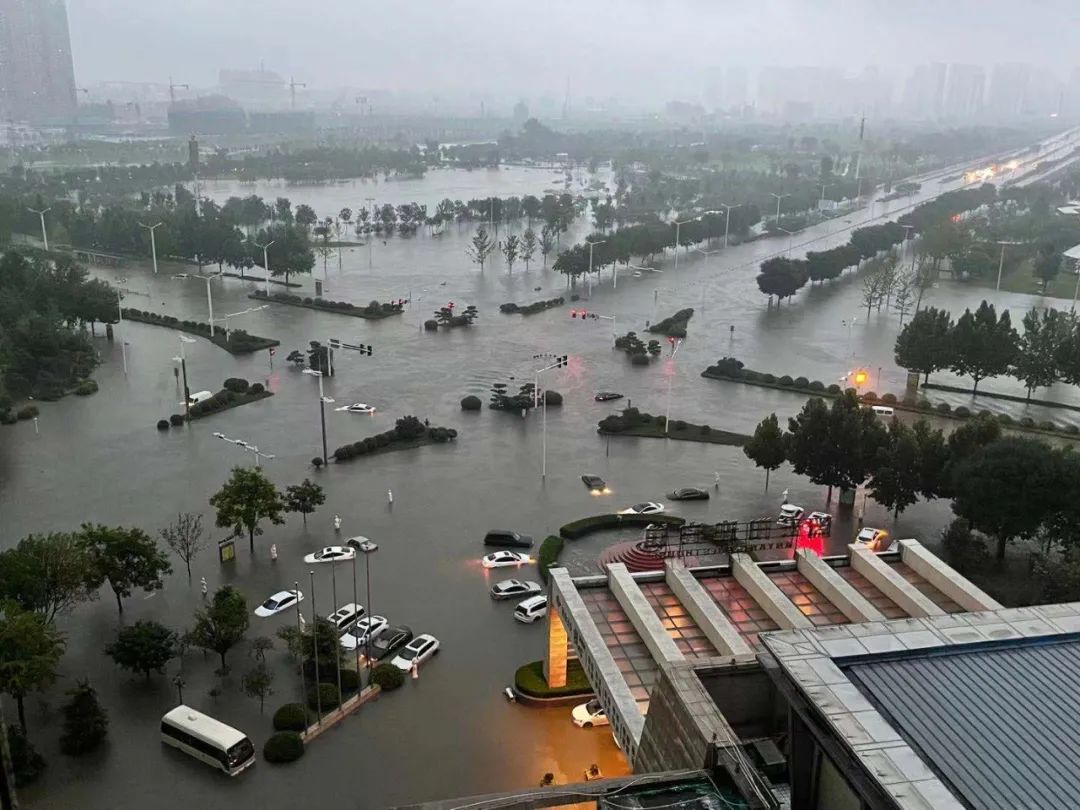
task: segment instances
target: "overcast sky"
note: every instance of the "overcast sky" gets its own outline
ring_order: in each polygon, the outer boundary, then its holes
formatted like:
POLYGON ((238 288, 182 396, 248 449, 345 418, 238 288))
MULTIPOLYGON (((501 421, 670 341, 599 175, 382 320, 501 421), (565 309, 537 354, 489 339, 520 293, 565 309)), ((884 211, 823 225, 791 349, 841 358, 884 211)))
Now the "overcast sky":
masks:
POLYGON ((996 0, 548 0, 526 3, 509 0, 321 0, 309 3, 282 0, 67 0, 77 79, 84 84, 101 80, 168 81, 213 86, 220 68, 257 68, 259 64, 325 89, 343 86, 455 95, 471 92, 506 97, 562 96, 569 75, 574 94, 646 99, 692 98, 701 93, 710 66, 780 64, 831 64, 858 69, 869 62, 902 73, 911 64, 928 61, 978 62, 1027 61, 1065 73, 1080 62, 1080 0, 1041 0, 1026 4, 996 0))

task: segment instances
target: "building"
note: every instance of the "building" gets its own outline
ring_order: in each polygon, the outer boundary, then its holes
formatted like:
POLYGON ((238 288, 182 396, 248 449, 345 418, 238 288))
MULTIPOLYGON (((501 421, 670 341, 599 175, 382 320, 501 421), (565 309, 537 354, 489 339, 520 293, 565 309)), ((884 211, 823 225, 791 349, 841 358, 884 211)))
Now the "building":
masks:
POLYGON ((63 0, 4 0, 0 12, 0 116, 6 119, 28 120, 37 123, 66 123, 74 117, 76 106, 76 92, 66 8, 63 0))
POLYGON ((985 87, 985 70, 978 65, 962 64, 949 64, 943 111, 945 117, 953 119, 968 119, 978 116, 983 110, 985 87))
POLYGON ((1031 71, 1030 66, 1020 63, 995 64, 992 69, 990 84, 986 98, 986 110, 988 114, 1001 119, 1017 118, 1024 111, 1031 71))

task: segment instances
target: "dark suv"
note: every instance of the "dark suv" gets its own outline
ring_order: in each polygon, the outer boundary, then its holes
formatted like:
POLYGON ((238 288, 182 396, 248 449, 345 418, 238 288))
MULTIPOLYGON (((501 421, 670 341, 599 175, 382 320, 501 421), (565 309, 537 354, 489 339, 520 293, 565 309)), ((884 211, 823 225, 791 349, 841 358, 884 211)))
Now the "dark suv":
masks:
POLYGON ((489 546, 521 548, 528 548, 532 546, 533 542, 533 538, 527 535, 523 535, 511 530, 500 529, 488 531, 484 538, 484 545, 489 546))
POLYGON ((378 637, 371 641, 367 655, 361 656, 372 664, 385 659, 410 642, 414 636, 413 632, 408 626, 403 626, 390 627, 383 631, 378 637))

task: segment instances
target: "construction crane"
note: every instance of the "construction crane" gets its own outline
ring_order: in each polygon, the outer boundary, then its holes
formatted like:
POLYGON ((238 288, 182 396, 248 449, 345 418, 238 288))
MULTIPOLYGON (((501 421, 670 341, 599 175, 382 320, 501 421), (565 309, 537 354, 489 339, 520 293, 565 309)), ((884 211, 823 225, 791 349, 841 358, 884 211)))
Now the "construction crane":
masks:
POLYGON ((190 89, 189 84, 185 83, 181 84, 174 84, 170 75, 169 80, 169 85, 170 103, 175 103, 175 90, 179 88, 190 89))

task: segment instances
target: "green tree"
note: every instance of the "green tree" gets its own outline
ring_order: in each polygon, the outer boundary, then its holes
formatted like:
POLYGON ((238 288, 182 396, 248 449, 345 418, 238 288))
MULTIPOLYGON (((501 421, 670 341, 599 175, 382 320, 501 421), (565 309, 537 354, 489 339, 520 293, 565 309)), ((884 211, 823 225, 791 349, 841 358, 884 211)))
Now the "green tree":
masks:
POLYGON ((496 243, 489 235, 486 227, 482 225, 478 226, 475 234, 470 241, 470 246, 466 250, 466 254, 474 264, 478 264, 482 272, 487 258, 496 248, 496 243))
POLYGON ((242 594, 230 585, 216 590, 209 606, 196 612, 194 625, 190 633, 191 640, 195 646, 218 653, 221 660, 221 671, 227 672, 226 653, 244 637, 248 628, 250 619, 246 601, 242 594))
POLYGON ((923 374, 926 383, 930 373, 949 366, 951 352, 950 339, 953 329, 953 325, 949 312, 930 307, 915 314, 906 326, 901 329, 895 344, 895 359, 898 365, 910 371, 923 374))
POLYGON ((94 589, 87 584, 89 556, 76 537, 67 533, 50 533, 45 535, 32 534, 20 541, 17 546, 0 553, 0 601, 13 601, 26 610, 37 611, 51 623, 58 614, 70 612, 77 604, 95 598, 94 589))
POLYGON ((314 622, 308 624, 303 633, 303 644, 301 652, 305 662, 305 666, 313 666, 317 654, 318 664, 321 675, 333 670, 343 662, 343 653, 340 641, 340 632, 323 617, 316 616, 314 622))
POLYGON ((887 442, 878 449, 877 462, 868 485, 870 494, 880 504, 893 511, 894 519, 909 506, 916 502, 918 493, 921 487, 923 471, 919 456, 919 444, 912 430, 894 417, 889 425, 887 442))
POLYGON ((63 708, 63 729, 60 739, 60 748, 63 753, 77 756, 91 752, 104 742, 108 732, 108 718, 97 698, 96 692, 86 680, 77 682, 76 687, 69 691, 70 700, 63 708))
POLYGON ((240 536, 246 531, 248 535, 250 551, 254 551, 254 536, 263 534, 259 524, 265 519, 278 526, 284 522, 282 515, 285 507, 280 494, 259 468, 246 468, 236 467, 222 488, 208 501, 216 510, 216 525, 221 528, 231 528, 234 536, 240 536))
POLYGON ((512 234, 506 237, 505 241, 501 242, 499 246, 508 266, 508 273, 512 274, 513 265, 519 256, 520 244, 520 238, 512 234))
POLYGON ((136 587, 150 592, 164 588, 163 577, 173 572, 170 563, 153 538, 140 528, 109 527, 99 524, 83 524, 78 536, 89 556, 88 581, 97 586, 107 581, 114 592, 119 612, 123 613, 123 599, 129 597, 136 587))
POLYGON ((876 464, 878 449, 887 441, 886 431, 871 410, 861 408, 855 393, 850 391, 835 400, 829 409, 821 399, 810 399, 799 414, 789 420, 789 433, 785 436, 789 459, 796 474, 807 475, 813 483, 828 486, 827 502, 831 500, 833 486, 852 490, 865 480, 876 464))
POLYGON ((809 276, 808 263, 804 260, 794 260, 781 257, 775 257, 762 262, 757 279, 757 283, 761 292, 769 296, 770 305, 773 296, 777 296, 778 302, 782 302, 783 298, 792 296, 808 282, 809 276))
POLYGON ((1011 325, 1008 311, 1003 311, 999 319, 993 305, 984 300, 974 314, 968 309, 957 321, 950 333, 950 343, 952 347, 951 370, 962 376, 971 376, 974 383, 973 390, 977 391, 978 384, 981 379, 1005 374, 1013 363, 1017 351, 1018 335, 1011 325))
POLYGON ((263 714, 265 699, 274 693, 272 687, 274 675, 263 662, 259 663, 243 675, 241 685, 246 695, 252 698, 258 699, 260 707, 260 713, 263 714))
POLYGON ((284 493, 284 507, 287 512, 301 513, 306 527, 306 516, 315 512, 316 508, 325 502, 325 494, 321 486, 312 482, 307 478, 301 484, 288 486, 284 493))
POLYGON ((1039 249, 1034 262, 1034 273, 1043 283, 1044 289, 1059 275, 1062 263, 1062 256, 1053 245, 1043 245, 1039 249))
POLYGON ((770 472, 780 467, 786 459, 786 450, 784 437, 775 413, 765 418, 758 424, 752 437, 743 448, 744 454, 758 466, 766 469, 765 490, 768 490, 770 472))
POLYGON ((940 497, 946 488, 947 471, 950 455, 942 430, 933 428, 922 418, 912 424, 912 434, 918 448, 919 470, 919 478, 918 493, 927 500, 940 497))
POLYGON ((105 653, 124 669, 143 674, 148 682, 152 672, 163 673, 165 665, 178 654, 178 636, 176 632, 158 622, 150 620, 140 620, 134 624, 120 629, 114 642, 106 646, 105 653))
POLYGON ((1017 538, 1034 536, 1045 518, 1061 506, 1061 462, 1059 454, 1040 441, 1024 438, 1009 437, 1001 439, 979 449, 956 465, 952 471, 953 513, 968 520, 972 527, 981 530, 996 540, 996 558, 1003 561, 1007 544, 1017 538))
POLYGON ((546 267, 549 254, 555 249, 555 244, 554 231, 546 225, 541 228, 541 232, 539 242, 539 248, 543 258, 543 266, 546 267))
POLYGON ((26 737, 25 732, 16 726, 6 725, 6 733, 15 787, 20 788, 30 784, 37 779, 47 766, 45 760, 26 737))
POLYGON ((185 563, 189 580, 191 577, 191 561, 199 553, 206 548, 207 544, 203 537, 202 515, 187 512, 178 514, 176 520, 166 528, 160 530, 160 535, 167 547, 185 563))
POLYGON ((0 617, 0 692, 8 694, 16 701, 19 723, 24 735, 27 729, 24 706, 24 699, 29 692, 41 690, 52 684, 56 678, 56 669, 66 647, 62 635, 38 613, 24 611, 13 605, 7 605, 0 617))
POLYGON ((317 216, 312 208, 305 204, 299 204, 295 210, 295 223, 308 231, 318 220, 317 216))
POLYGON ((274 647, 273 640, 266 636, 258 636, 252 640, 250 647, 250 653, 253 659, 260 663, 264 663, 266 653, 274 647))
POLYGON ((1056 310, 1046 310, 1041 314, 1033 308, 1023 318, 1024 333, 1020 338, 1011 373, 1017 379, 1024 382, 1029 402, 1034 388, 1051 386, 1058 378, 1058 356, 1069 337, 1070 327, 1067 318, 1056 310))
POLYGON ((520 253, 520 257, 524 263, 526 271, 528 271, 530 262, 534 256, 538 246, 536 235, 530 227, 525 230, 521 238, 520 253))

